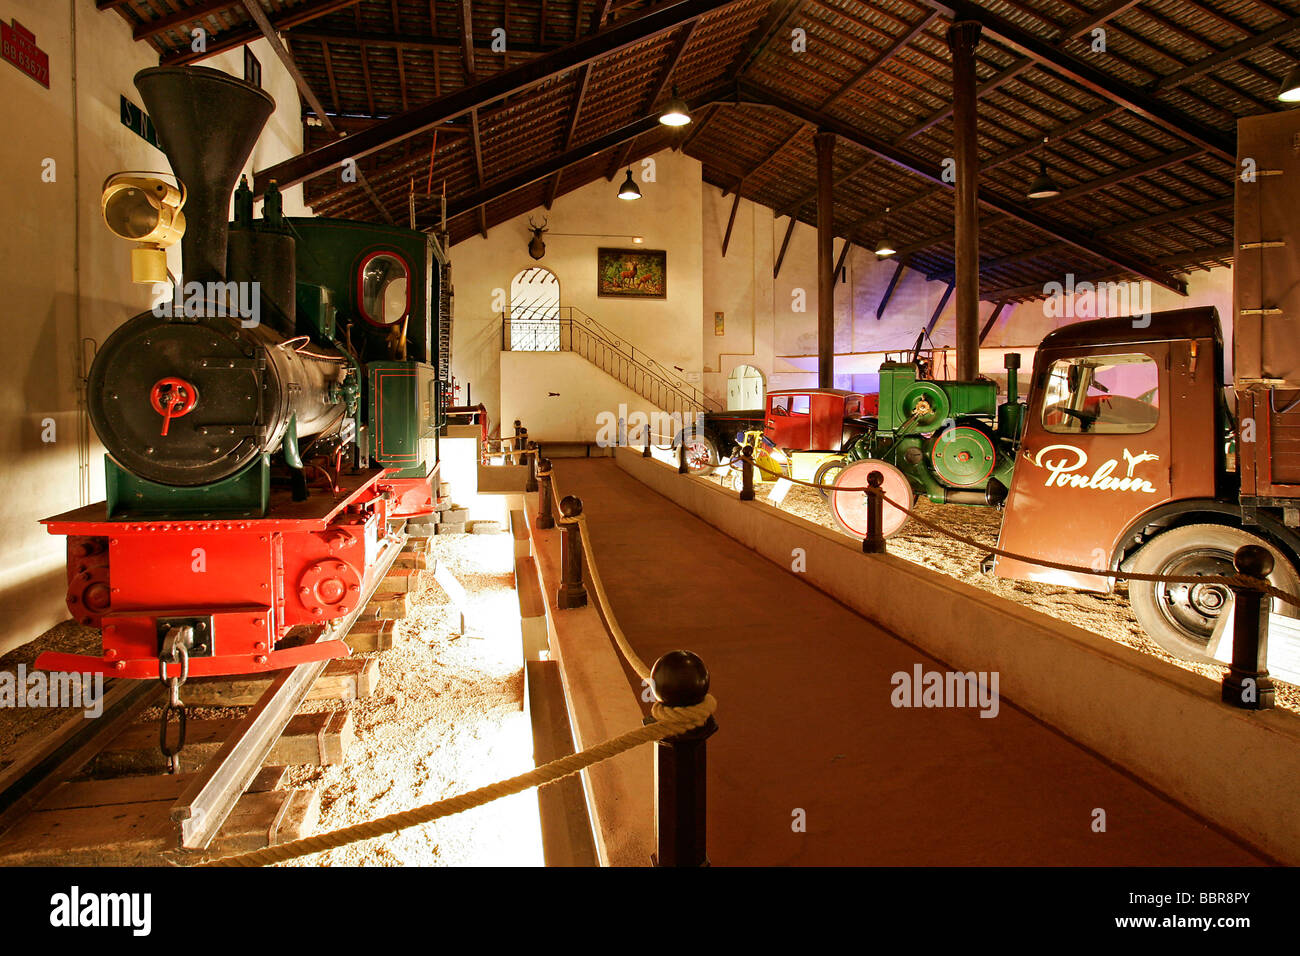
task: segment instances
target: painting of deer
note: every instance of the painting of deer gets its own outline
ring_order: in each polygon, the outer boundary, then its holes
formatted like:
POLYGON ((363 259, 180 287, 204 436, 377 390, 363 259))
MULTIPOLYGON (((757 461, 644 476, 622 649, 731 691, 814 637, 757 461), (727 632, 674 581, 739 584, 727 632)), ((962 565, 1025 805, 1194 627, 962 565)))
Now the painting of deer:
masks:
POLYGON ((658 250, 599 248, 598 256, 597 293, 603 297, 646 298, 666 298, 666 251, 658 250))

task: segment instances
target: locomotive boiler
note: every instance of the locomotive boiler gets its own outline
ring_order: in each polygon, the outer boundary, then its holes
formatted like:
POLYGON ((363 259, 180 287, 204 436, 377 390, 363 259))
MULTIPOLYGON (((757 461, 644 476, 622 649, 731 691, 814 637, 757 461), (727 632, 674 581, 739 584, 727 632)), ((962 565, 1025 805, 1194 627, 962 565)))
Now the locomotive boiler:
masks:
POLYGON ((42 654, 37 666, 138 678, 165 676, 171 663, 192 675, 248 673, 348 654, 325 625, 356 616, 402 546, 401 519, 430 512, 436 503, 437 435, 445 405, 447 264, 439 244, 424 233, 363 223, 285 217, 273 183, 257 218, 252 191, 237 179, 275 105, 270 95, 251 84, 210 68, 182 67, 141 70, 135 80, 178 185, 164 187, 149 179, 111 180, 104 201, 105 221, 119 236, 143 241, 131 257, 137 282, 167 275, 158 237, 181 234, 182 270, 148 310, 128 320, 107 338, 92 362, 87 381, 87 414, 105 449, 105 501, 45 520, 50 533, 68 536, 68 608, 80 623, 103 628, 102 655, 42 654), (159 227, 166 199, 179 194, 184 207, 159 227))

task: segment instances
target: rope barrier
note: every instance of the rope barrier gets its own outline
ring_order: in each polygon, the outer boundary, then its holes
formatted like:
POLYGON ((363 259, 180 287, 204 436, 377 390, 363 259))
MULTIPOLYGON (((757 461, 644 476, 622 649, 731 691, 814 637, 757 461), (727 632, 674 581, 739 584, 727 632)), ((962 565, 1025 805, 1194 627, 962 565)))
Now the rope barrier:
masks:
POLYGON ((1300 598, 1271 585, 1260 585, 1257 579, 1243 575, 1161 575, 1142 572, 1091 568, 1013 553, 952 531, 918 514, 910 508, 892 500, 881 489, 869 487, 840 487, 796 479, 777 473, 755 461, 753 466, 767 475, 808 487, 836 491, 878 494, 884 502, 921 524, 964 544, 1010 559, 1041 567, 1073 573, 1113 578, 1119 580, 1158 582, 1181 584, 1216 584, 1234 588, 1258 591, 1300 608, 1300 598))
MULTIPOLYGON (((718 704, 712 694, 706 694, 702 703, 685 706, 670 706, 658 701, 651 704, 653 722, 576 753, 549 762, 526 773, 449 798, 354 825, 249 852, 207 861, 199 865, 207 867, 251 867, 275 864, 389 834, 479 807, 504 797, 549 784, 641 746, 703 727, 708 724, 718 704)), ((578 524, 589 577, 604 612, 604 621, 620 652, 641 678, 650 681, 652 672, 630 644, 614 616, 591 547, 585 516, 559 517, 561 524, 578 524)), ((550 468, 538 475, 550 476, 550 468)))
POLYGON ((270 865, 385 835, 469 810, 532 788, 549 784, 642 745, 686 732, 705 725, 716 709, 716 699, 709 694, 701 704, 674 708, 657 702, 652 707, 654 722, 577 753, 552 761, 527 773, 456 796, 329 832, 199 864, 205 867, 249 867, 270 865))
POLYGON ((651 680, 651 670, 634 650, 610 609, 611 607, 598 567, 594 559, 585 514, 580 514, 574 517, 560 515, 558 521, 562 524, 577 524, 580 530, 580 534, 588 576, 604 614, 605 623, 619 650, 632 668, 644 680, 651 680))

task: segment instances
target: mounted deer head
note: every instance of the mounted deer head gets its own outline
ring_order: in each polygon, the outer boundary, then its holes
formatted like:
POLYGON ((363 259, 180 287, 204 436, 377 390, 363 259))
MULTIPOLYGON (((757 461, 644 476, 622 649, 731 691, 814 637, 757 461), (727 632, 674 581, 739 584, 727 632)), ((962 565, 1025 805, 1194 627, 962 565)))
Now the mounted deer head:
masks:
POLYGON ((545 246, 542 236, 547 230, 548 219, 544 219, 542 226, 536 225, 530 216, 529 226, 532 232, 533 236, 528 245, 528 251, 531 257, 535 260, 540 260, 545 254, 545 246))

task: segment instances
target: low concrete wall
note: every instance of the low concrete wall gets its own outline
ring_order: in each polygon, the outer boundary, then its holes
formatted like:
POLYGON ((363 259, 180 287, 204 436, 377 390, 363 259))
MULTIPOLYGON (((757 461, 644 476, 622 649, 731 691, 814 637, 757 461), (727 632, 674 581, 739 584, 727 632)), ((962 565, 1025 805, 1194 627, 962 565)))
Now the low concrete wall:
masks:
MULTIPOLYGON (((620 659, 592 598, 585 607, 560 611, 556 602, 560 581, 560 525, 546 531, 536 527, 537 495, 527 494, 523 508, 527 517, 546 611, 550 656, 559 664, 576 750, 586 749, 642 726, 642 711, 621 664, 620 659)), ((602 866, 649 866, 654 848, 655 822, 653 746, 643 746, 581 771, 599 859, 602 866)))
POLYGON ((806 581, 955 669, 999 672, 1001 696, 1141 778, 1187 807, 1282 861, 1300 865, 1300 719, 1286 711, 1245 712, 1222 704, 1217 683, 890 555, 864 555, 854 540, 760 502, 739 502, 737 494, 703 479, 679 475, 669 465, 631 449, 618 449, 616 463, 630 475, 768 559, 791 569, 796 549, 803 549, 806 581))

